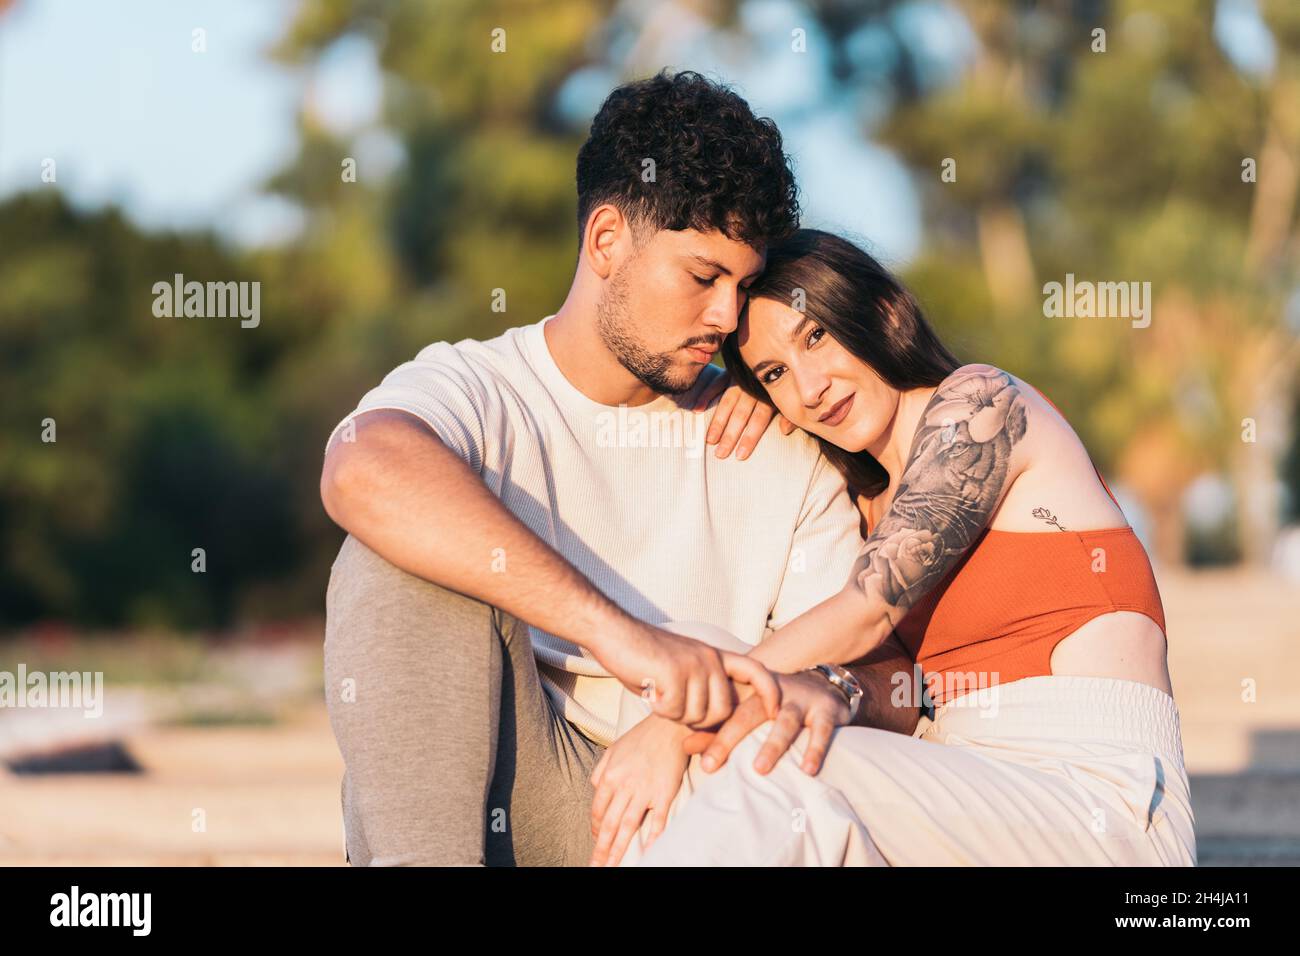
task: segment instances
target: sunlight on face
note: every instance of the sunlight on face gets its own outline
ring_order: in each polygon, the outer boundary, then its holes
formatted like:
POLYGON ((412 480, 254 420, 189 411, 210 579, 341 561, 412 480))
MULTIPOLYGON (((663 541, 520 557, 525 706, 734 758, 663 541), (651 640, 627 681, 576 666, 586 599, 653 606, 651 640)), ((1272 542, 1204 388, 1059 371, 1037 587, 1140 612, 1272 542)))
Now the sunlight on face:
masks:
POLYGON ((623 365, 658 392, 678 392, 689 389, 720 347, 724 337, 736 328, 746 289, 764 265, 766 255, 740 241, 730 239, 718 231, 707 232, 660 230, 618 268, 608 283, 598 312, 602 336, 623 365))
POLYGON ((779 411, 796 426, 854 453, 872 447, 886 431, 897 410, 899 393, 882 380, 869 366, 851 354, 810 316, 778 301, 766 298, 752 299, 740 321, 738 344, 743 360, 761 382, 779 411))

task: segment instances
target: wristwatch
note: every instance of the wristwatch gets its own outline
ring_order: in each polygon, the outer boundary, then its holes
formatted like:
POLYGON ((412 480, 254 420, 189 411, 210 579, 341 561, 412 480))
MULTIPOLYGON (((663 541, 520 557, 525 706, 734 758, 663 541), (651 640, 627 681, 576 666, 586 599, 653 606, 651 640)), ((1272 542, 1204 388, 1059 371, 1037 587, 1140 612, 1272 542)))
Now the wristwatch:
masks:
POLYGON ((855 718, 864 692, 860 683, 850 670, 842 666, 834 664, 820 663, 805 670, 819 672, 829 681, 831 685, 843 694, 850 708, 850 724, 855 718))

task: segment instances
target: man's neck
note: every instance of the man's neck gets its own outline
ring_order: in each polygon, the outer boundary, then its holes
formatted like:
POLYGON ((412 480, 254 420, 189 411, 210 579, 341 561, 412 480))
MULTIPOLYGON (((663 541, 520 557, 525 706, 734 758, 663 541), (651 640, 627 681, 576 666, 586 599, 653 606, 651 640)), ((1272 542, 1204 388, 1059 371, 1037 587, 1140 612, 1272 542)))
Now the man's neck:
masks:
POLYGON ((654 400, 659 395, 630 373, 610 351, 597 331, 594 305, 573 301, 571 296, 544 327, 545 342, 559 370, 572 385, 593 401, 610 406, 638 406, 654 400))

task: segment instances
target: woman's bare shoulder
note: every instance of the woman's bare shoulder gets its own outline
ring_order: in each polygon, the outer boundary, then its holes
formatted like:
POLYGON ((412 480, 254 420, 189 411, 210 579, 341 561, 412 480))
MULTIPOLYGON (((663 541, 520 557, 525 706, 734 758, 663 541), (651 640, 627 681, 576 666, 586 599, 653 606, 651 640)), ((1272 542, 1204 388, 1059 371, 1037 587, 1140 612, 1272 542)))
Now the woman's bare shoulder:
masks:
POLYGON ((1009 371, 987 363, 970 363, 955 369, 936 389, 936 398, 943 396, 951 403, 953 399, 968 402, 974 410, 982 406, 1014 408, 1025 415, 1024 451, 1030 450, 1037 438, 1048 438, 1051 443, 1066 439, 1079 440, 1063 414, 1038 387, 1009 371))
POLYGON ((1087 448, 1064 414, 1041 389, 1010 373, 988 366, 978 366, 988 374, 1005 376, 1017 393, 1016 404, 1023 408, 1025 423, 1024 433, 1017 446, 1022 466, 991 526, 999 530, 1022 531, 1043 530, 1055 521, 1042 518, 1043 513, 1063 519, 1062 529, 1110 528, 1126 522, 1123 515, 1102 484, 1087 448))
POLYGON ((1006 446, 1002 451, 1006 455, 1025 436, 1027 406, 1018 380, 1003 370, 989 364, 968 364, 955 369, 936 388, 922 416, 918 436, 930 437, 937 433, 940 443, 964 450, 971 442, 982 445, 996 438, 1006 446))

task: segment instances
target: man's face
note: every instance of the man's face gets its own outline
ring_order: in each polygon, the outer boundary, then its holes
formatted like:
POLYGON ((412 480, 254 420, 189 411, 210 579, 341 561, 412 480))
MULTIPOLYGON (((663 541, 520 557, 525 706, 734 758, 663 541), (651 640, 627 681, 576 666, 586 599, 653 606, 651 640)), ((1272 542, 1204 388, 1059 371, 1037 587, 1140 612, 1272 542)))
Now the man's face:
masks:
POLYGON ((658 393, 679 394, 689 390, 720 347, 725 336, 735 329, 748 286, 764 267, 765 254, 718 231, 705 233, 691 229, 680 231, 660 230, 611 274, 597 308, 597 328, 607 347, 634 376, 658 393))

